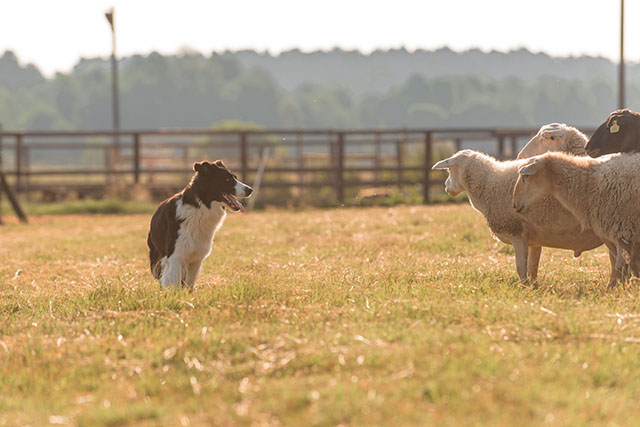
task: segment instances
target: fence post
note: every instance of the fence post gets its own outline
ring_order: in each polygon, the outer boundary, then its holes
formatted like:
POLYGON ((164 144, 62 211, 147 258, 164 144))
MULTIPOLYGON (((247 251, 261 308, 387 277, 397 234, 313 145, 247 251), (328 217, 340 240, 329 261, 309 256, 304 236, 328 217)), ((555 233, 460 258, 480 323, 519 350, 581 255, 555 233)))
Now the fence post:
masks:
POLYGON ((243 131, 240 135, 240 149, 241 167, 241 171, 242 181, 246 182, 248 178, 248 148, 247 133, 243 131))
MULTIPOLYGON (((3 173, 3 132, 2 123, 0 123, 0 175, 4 174, 3 173)), ((2 225, 2 191, 0 191, 0 225, 2 225)))
POLYGON ((336 191, 337 199, 340 205, 344 205, 344 178, 343 174, 344 168, 344 156, 345 152, 344 147, 344 132, 339 132, 338 135, 336 155, 337 155, 336 183, 336 191))
POLYGON ((109 145, 105 145, 103 149, 104 150, 103 157, 104 155, 105 178, 105 185, 107 186, 111 184, 113 179, 113 171, 111 167, 112 147, 109 145))
POLYGON ((22 192, 25 194, 28 201, 31 201, 30 192, 30 150, 28 146, 23 145, 22 149, 23 149, 22 159, 23 167, 22 166, 24 176, 22 184, 22 192))
POLYGON ((304 157, 303 138, 302 134, 299 130, 296 134, 297 159, 298 177, 298 196, 299 200, 302 200, 304 193, 304 171, 303 171, 305 164, 304 157))
POLYGON ((402 192, 403 190, 403 154, 405 143, 407 139, 407 134, 406 130, 403 130, 400 139, 396 143, 397 177, 399 190, 402 192))
POLYGON ((381 135, 378 129, 375 132, 375 151, 374 166, 375 170, 374 175, 374 180, 379 182, 380 178, 381 158, 381 135))
POLYGON ((134 183, 137 184, 139 183, 140 173, 140 136, 139 132, 134 134, 133 159, 133 175, 134 183))
POLYGON ((423 204, 430 204, 430 171, 433 163, 432 158, 432 136, 431 132, 425 132, 424 138, 425 146, 424 172, 423 193, 423 204))
POLYGON ((512 135, 511 138, 511 157, 514 158, 516 157, 517 153, 517 137, 516 135, 512 135))
POLYGON ((189 163, 190 158, 189 157, 189 145, 185 144, 182 148, 182 162, 188 172, 191 168, 191 166, 189 163))
POLYGON ((23 135, 19 133, 16 137, 15 154, 15 166, 16 180, 15 185, 16 193, 19 193, 21 191, 22 171, 22 166, 23 144, 23 135))
POLYGON ((504 137, 503 135, 499 135, 497 138, 498 144, 498 158, 499 160, 503 160, 505 159, 504 152, 504 137))

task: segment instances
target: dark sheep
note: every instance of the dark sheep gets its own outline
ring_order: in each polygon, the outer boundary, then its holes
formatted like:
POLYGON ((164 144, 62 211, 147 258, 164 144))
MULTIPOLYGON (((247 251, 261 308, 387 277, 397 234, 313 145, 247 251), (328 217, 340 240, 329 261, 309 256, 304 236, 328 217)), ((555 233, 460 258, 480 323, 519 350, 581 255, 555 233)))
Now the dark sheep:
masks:
POLYGON ((640 152, 640 113, 635 112, 627 109, 613 111, 604 123, 602 123, 591 137, 585 148, 590 157, 596 157, 608 154, 620 152, 640 152))

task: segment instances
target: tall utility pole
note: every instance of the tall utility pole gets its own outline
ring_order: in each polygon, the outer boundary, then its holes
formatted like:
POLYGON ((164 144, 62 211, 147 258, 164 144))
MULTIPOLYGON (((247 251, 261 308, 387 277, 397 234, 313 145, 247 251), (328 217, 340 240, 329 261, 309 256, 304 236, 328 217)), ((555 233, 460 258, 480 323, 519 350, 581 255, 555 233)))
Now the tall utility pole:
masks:
POLYGON ((119 150, 119 136, 120 124, 119 117, 118 72, 116 53, 116 38, 114 18, 114 9, 112 8, 104 14, 110 25, 112 33, 112 51, 111 60, 112 82, 112 97, 113 119, 113 130, 114 158, 113 160, 116 165, 118 164, 119 150))
POLYGON ((621 0, 620 27, 620 52, 619 75, 619 93, 618 108, 623 109, 625 105, 625 74, 624 51, 624 0, 621 0))

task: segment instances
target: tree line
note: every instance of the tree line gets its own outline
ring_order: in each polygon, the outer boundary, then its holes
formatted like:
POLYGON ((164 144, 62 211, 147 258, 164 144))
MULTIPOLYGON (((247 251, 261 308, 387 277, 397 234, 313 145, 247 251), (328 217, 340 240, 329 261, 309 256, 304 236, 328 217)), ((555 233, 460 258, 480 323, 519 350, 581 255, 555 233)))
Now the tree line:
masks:
MULTIPOLYGON (((368 55, 336 49, 332 51, 306 53, 295 50, 276 56, 250 51, 213 53, 209 55, 187 51, 174 55, 148 54, 122 58, 120 62, 120 93, 122 129, 147 129, 163 127, 207 127, 230 120, 250 122, 266 127, 291 128, 441 127, 500 126, 535 126, 559 120, 577 126, 595 127, 616 107, 617 89, 615 64, 601 58, 555 58, 522 50, 505 53, 472 51, 456 52, 448 50, 408 52, 404 50, 380 51, 368 55)), ((5 52, 0 59, 0 121, 5 129, 50 130, 74 130, 107 129, 111 127, 111 84, 108 58, 82 59, 71 72, 45 78, 34 65, 22 65, 13 52, 5 52)), ((630 109, 640 109, 640 66, 633 64, 628 68, 627 97, 630 109)))

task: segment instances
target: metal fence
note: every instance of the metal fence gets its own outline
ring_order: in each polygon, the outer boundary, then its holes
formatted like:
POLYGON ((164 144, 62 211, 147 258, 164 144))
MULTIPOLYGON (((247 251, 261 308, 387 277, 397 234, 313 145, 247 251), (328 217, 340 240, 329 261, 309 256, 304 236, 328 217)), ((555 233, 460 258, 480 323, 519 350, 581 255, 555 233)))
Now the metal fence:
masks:
POLYGON ((16 192, 27 196, 39 192, 63 193, 72 190, 82 197, 102 194, 111 185, 140 185, 161 195, 167 195, 184 185, 191 174, 191 166, 194 161, 220 158, 246 182, 252 184, 261 159, 266 159, 260 197, 263 203, 279 203, 278 197, 313 200, 315 194, 322 194, 323 203, 350 203, 364 189, 379 188, 418 192, 425 204, 430 202, 432 185, 442 185, 442 175, 430 171, 431 165, 440 157, 464 148, 472 148, 492 154, 501 159, 512 158, 538 129, 502 129, 486 128, 464 129, 408 129, 343 130, 253 130, 242 131, 175 129, 140 131, 121 131, 116 136, 110 131, 46 132, 18 132, 6 131, 0 134, 0 150, 4 170, 16 192))

